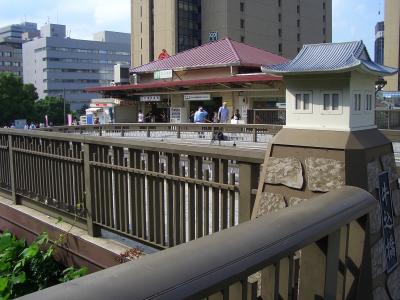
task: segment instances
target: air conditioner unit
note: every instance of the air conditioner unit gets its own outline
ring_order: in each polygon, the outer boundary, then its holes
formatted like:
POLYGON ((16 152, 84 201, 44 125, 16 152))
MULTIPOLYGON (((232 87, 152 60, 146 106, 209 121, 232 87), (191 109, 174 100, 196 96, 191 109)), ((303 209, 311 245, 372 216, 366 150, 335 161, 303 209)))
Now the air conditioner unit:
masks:
POLYGON ((129 67, 130 69, 129 65, 125 65, 117 64, 118 65, 114 65, 114 81, 116 84, 117 85, 128 84, 129 82, 129 67))

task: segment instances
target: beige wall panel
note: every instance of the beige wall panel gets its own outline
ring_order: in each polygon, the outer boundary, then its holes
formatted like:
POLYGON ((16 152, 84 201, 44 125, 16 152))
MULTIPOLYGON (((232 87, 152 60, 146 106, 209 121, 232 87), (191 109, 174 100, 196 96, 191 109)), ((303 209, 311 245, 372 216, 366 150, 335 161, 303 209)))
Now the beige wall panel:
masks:
POLYGON ((219 1, 211 0, 202 0, 202 42, 206 44, 209 40, 209 32, 217 31, 219 35, 219 39, 226 38, 228 36, 227 25, 228 22, 227 17, 227 6, 228 0, 217 0, 219 1))
MULTIPOLYGON (((388 66, 398 68, 399 66, 399 53, 400 37, 399 33, 400 23, 400 0, 385 0, 385 28, 384 51, 384 64, 388 66)), ((385 90, 392 91, 397 91, 399 88, 399 78, 398 74, 386 77, 387 83, 385 90)))
POLYGON ((177 28, 176 17, 177 19, 176 0, 154 0, 154 41, 155 39, 154 48, 154 57, 156 60, 161 52, 165 48, 170 55, 176 54, 177 48, 177 28))

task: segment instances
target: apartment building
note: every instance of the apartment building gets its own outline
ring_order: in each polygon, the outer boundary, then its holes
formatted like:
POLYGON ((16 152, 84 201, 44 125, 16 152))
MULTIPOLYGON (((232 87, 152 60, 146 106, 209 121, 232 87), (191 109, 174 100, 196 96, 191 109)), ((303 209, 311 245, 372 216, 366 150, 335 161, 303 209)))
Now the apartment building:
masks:
POLYGON ((89 87, 110 85, 113 80, 114 64, 130 65, 130 34, 124 33, 118 33, 107 31, 94 34, 94 40, 79 40, 66 37, 66 25, 48 24, 41 28, 41 37, 23 44, 23 58, 24 64, 23 75, 25 83, 31 83, 35 85, 40 98, 47 96, 63 97, 71 106, 73 110, 81 109, 83 105, 89 104, 90 100, 101 96, 86 93, 84 89, 89 87))
POLYGON ((303 44, 331 42, 332 38, 332 0, 191 0, 131 0, 132 50, 132 59, 134 67, 157 59, 160 52, 164 49, 171 55, 200 45, 210 41, 228 38, 254 46, 288 58, 293 58, 300 50, 303 44))

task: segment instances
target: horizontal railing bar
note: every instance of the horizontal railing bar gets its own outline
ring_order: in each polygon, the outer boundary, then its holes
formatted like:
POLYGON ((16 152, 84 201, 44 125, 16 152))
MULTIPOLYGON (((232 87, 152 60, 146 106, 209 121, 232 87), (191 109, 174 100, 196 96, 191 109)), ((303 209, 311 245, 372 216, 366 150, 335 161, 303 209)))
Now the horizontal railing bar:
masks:
POLYGON ((79 164, 83 162, 83 160, 66 156, 57 155, 43 152, 41 152, 30 150, 18 148, 13 147, 13 151, 23 153, 44 157, 51 158, 59 160, 73 162, 79 164))
POLYGON ((8 150, 8 146, 6 146, 0 145, 0 149, 4 150, 8 150))
POLYGON ((81 129, 95 129, 100 128, 105 129, 122 127, 120 128, 126 129, 131 127, 143 129, 152 128, 160 128, 164 127, 174 128, 172 127, 179 128, 177 127, 183 128, 187 127, 198 128, 226 128, 245 129, 274 130, 278 130, 282 127, 281 125, 265 124, 232 124, 210 123, 203 123, 199 124, 193 123, 181 123, 177 124, 165 123, 116 123, 112 124, 92 125, 63 126, 58 126, 47 128, 39 129, 45 131, 62 131, 66 129, 71 130, 78 131, 81 129))
POLYGON ((116 234, 119 235, 132 239, 145 245, 149 246, 158 250, 163 250, 169 248, 162 245, 137 236, 123 231, 117 229, 107 225, 103 224, 100 222, 92 222, 95 224, 106 230, 116 234))
POLYGON ((205 186, 223 189, 230 191, 237 191, 240 189, 236 185, 232 185, 228 184, 212 182, 194 178, 177 176, 178 175, 167 174, 151 171, 122 166, 112 165, 104 163, 90 161, 90 165, 99 167, 107 169, 111 169, 121 171, 142 175, 150 176, 156 178, 168 179, 180 182, 190 183, 205 186))
POLYGON ((197 145, 175 144, 163 142, 126 139, 115 137, 99 137, 82 135, 66 134, 62 134, 55 132, 51 132, 32 130, 0 129, 0 134, 4 134, 16 136, 22 136, 46 139, 93 144, 104 146, 110 146, 149 151, 153 151, 169 153, 183 154, 197 156, 215 158, 220 158, 245 162, 262 163, 264 159, 265 153, 264 149, 247 149, 232 147, 221 146, 197 145))
POLYGON ((343 226, 363 216, 375 208, 377 202, 373 196, 364 190, 353 187, 343 187, 342 189, 325 194, 292 207, 286 208, 203 238, 141 258, 137 261, 121 265, 83 277, 79 279, 37 292, 21 299, 113 299, 170 299, 203 298, 218 292, 269 265, 336 231, 343 226))

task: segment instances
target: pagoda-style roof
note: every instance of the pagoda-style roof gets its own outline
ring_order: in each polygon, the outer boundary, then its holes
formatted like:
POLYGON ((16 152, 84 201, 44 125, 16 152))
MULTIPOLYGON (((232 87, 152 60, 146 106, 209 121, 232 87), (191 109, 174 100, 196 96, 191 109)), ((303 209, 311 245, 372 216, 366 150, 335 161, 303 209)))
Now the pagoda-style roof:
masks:
POLYGON ((397 69, 381 65, 376 63, 371 60, 366 48, 362 41, 357 41, 353 42, 317 44, 304 45, 302 49, 294 59, 286 63, 262 66, 262 71, 266 73, 282 75, 314 73, 338 73, 347 72, 355 70, 379 76, 395 74, 398 70, 397 69))
POLYGON ((174 71, 205 68, 233 66, 260 67, 269 64, 277 64, 287 62, 285 58, 261 49, 232 40, 228 38, 208 43, 182 52, 162 60, 157 60, 141 66, 129 69, 131 73, 149 73, 161 70, 174 70, 174 71))

